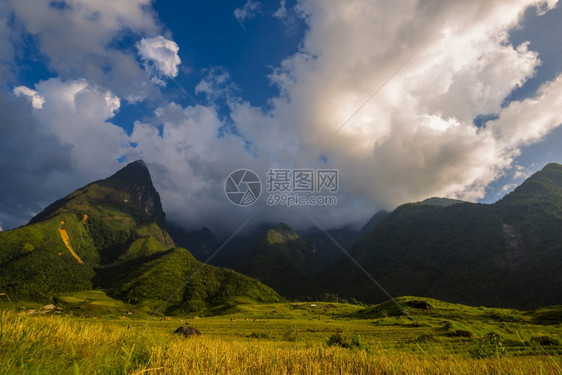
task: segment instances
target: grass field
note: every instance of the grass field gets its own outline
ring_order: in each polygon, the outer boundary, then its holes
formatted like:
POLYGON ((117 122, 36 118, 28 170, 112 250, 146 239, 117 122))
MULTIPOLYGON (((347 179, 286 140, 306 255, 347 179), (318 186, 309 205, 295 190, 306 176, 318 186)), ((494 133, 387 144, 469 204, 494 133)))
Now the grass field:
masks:
POLYGON ((60 297, 58 305, 61 309, 45 309, 20 303, 3 303, 0 328, 0 374, 335 374, 562 374, 562 343, 561 307, 546 308, 531 312, 463 306, 425 298, 403 297, 397 301, 408 311, 405 316, 392 301, 369 308, 355 305, 318 302, 292 302, 272 304, 255 304, 243 298, 236 299, 216 310, 227 315, 211 316, 152 316, 150 305, 132 306, 113 300, 98 290, 60 297), (187 324, 198 329, 203 335, 186 338, 172 334, 175 329, 187 324), (411 301, 426 301, 434 308, 430 311, 409 307, 411 301))

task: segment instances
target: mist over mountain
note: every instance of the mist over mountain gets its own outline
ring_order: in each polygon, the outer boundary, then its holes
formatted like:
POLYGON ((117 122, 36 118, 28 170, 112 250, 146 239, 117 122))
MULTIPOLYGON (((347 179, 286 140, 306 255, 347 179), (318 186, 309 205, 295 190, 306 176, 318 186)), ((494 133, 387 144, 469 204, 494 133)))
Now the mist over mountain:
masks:
MULTIPOLYGON (((299 232, 284 224, 258 226, 249 234, 236 236, 216 254, 211 263, 232 268, 255 277, 289 298, 314 298, 328 293, 345 298, 354 298, 370 303, 380 302, 389 298, 343 253, 342 248, 346 250, 392 295, 420 295, 469 304, 528 308, 558 303, 562 284, 558 270, 562 265, 562 231, 562 165, 549 164, 495 204, 476 204, 454 199, 434 197, 400 206, 391 212, 379 211, 358 231, 348 227, 332 229, 327 232, 315 227, 299 232)), ((220 244, 204 230, 189 236, 194 244, 203 236, 218 249, 220 244)))

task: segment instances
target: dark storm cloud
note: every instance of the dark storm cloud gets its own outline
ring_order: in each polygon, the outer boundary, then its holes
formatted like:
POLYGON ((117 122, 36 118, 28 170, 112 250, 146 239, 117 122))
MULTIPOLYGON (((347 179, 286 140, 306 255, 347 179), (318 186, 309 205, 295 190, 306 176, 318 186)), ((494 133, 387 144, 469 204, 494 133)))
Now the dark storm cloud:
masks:
POLYGON ((34 214, 56 199, 61 197, 56 194, 61 194, 63 190, 56 182, 57 174, 66 174, 72 170, 72 162, 70 155, 71 146, 62 144, 57 138, 47 132, 35 119, 30 113, 31 107, 25 99, 14 98, 11 94, 0 90, 0 157, 0 226, 5 230, 25 222, 34 214))

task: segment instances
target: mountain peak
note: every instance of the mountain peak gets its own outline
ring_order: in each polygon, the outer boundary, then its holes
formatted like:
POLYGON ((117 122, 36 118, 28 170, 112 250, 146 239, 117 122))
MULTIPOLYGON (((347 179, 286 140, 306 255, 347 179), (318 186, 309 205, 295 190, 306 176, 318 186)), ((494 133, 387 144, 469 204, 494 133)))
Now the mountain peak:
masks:
POLYGON ((110 179, 118 179, 125 180, 131 183, 148 185, 152 186, 152 180, 147 166, 144 161, 139 159, 139 160, 130 163, 111 176, 110 179))
POLYGON ((432 197, 422 201, 421 203, 427 205, 440 206, 445 207, 450 206, 455 204, 466 203, 465 201, 454 199, 439 197, 432 197))
POLYGON ((61 210, 68 211, 74 211, 78 209, 78 214, 82 214, 85 206, 94 205, 111 206, 128 211, 140 222, 156 222, 161 228, 165 228, 165 217, 158 192, 154 188, 148 168, 144 161, 138 160, 129 164, 108 178, 94 182, 55 202, 49 206, 42 212, 33 218, 30 223, 42 221, 54 215, 61 210))
POLYGON ((296 232, 291 228, 291 227, 286 224, 281 222, 275 225, 274 225, 272 229, 280 233, 289 233, 291 234, 296 232))
POLYGON ((104 181, 110 183, 114 182, 117 188, 131 191, 131 197, 128 203, 139 208, 144 212, 149 221, 154 221, 163 228, 165 227, 165 215, 162 208, 159 194, 154 187, 150 173, 146 164, 143 160, 133 161, 104 181))
POLYGON ((519 204, 524 201, 535 205, 541 202, 547 205, 554 205, 562 207, 562 164, 551 163, 546 165, 543 169, 535 173, 524 181, 520 186, 497 202, 500 205, 506 205, 519 204))
POLYGON ((562 171, 562 164, 556 163, 549 163, 542 169, 545 170, 550 169, 554 169, 560 171, 562 171))

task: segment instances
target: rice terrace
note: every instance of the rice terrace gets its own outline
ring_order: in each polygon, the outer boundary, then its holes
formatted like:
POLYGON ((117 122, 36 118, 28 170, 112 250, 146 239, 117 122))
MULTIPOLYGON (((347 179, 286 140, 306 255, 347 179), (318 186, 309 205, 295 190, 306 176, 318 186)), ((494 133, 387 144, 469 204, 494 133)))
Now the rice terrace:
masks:
POLYGON ((432 374, 443 373, 482 374, 559 374, 562 351, 560 319, 562 308, 548 308, 525 312, 504 309, 476 308, 429 299, 409 297, 398 298, 398 302, 407 309, 408 315, 401 313, 394 303, 388 302, 368 308, 344 303, 308 302, 257 304, 239 299, 220 307, 225 315, 213 316, 152 316, 149 309, 132 306, 110 299, 101 292, 91 291, 60 298, 61 309, 44 311, 40 305, 23 307, 13 304, 2 312, 2 357, 0 373, 17 373, 214 374, 259 374, 268 373, 291 374, 432 374), (180 326, 196 327, 202 335, 186 337, 172 334, 180 326), (433 308, 429 311, 410 307, 421 300, 433 308))

